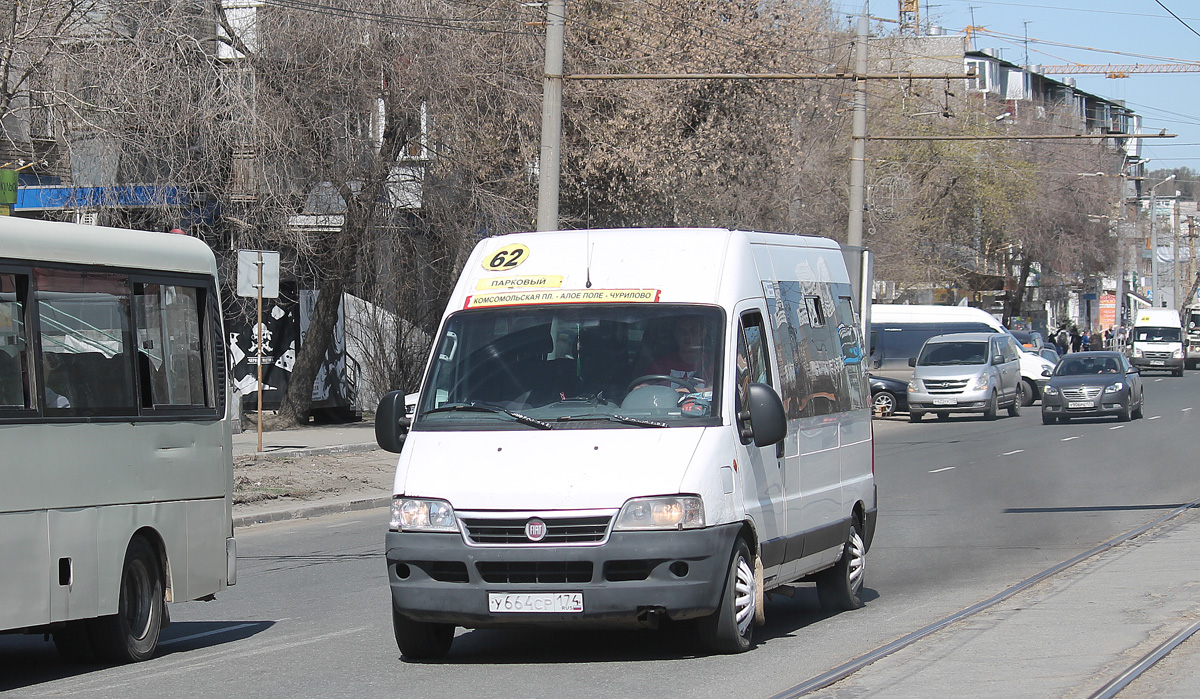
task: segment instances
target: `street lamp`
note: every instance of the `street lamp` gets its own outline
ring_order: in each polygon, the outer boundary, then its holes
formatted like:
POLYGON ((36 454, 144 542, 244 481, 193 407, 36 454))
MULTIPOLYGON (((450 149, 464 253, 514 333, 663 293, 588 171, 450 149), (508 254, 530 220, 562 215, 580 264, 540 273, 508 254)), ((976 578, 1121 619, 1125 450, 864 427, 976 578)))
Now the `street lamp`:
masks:
POLYGON ((1152 299, 1156 307, 1161 305, 1159 291, 1158 268, 1158 235, 1156 201, 1155 188, 1175 179, 1175 174, 1171 174, 1164 180, 1154 185, 1150 189, 1151 242, 1152 299))

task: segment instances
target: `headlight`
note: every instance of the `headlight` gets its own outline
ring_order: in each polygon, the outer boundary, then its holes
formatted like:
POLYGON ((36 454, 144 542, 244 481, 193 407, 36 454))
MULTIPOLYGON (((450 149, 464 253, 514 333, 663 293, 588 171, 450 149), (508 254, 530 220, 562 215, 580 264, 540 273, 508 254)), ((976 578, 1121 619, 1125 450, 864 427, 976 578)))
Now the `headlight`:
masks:
POLYGON ((1124 388, 1124 383, 1118 382, 1105 387, 1104 392, 1105 394, 1116 393, 1120 391, 1124 388))
POLYGON ((1060 394, 1057 388, 1051 385, 1047 385, 1043 390, 1043 395, 1053 396, 1060 394))
POLYGON ((1184 353, 1182 349, 1176 349, 1178 350, 1174 350, 1173 355, 1174 358, 1182 358, 1184 357, 1184 353))
POLYGON ((984 373, 976 378, 972 386, 972 390, 983 390, 987 389, 990 383, 990 376, 984 373))
POLYGON ((695 496, 671 496, 669 497, 653 497, 632 499, 626 502, 617 518, 614 530, 658 530, 703 528, 705 524, 702 499, 695 496))
POLYGON ((1141 349, 1135 346, 1132 351, 1132 356, 1135 358, 1142 358, 1143 354, 1141 349))
POLYGON ((912 378, 909 382, 907 388, 907 392, 913 392, 918 391, 922 388, 920 379, 912 378))
POLYGON ((395 498, 392 503, 389 527, 395 531, 457 532, 458 528, 453 509, 445 500, 426 499, 395 498))

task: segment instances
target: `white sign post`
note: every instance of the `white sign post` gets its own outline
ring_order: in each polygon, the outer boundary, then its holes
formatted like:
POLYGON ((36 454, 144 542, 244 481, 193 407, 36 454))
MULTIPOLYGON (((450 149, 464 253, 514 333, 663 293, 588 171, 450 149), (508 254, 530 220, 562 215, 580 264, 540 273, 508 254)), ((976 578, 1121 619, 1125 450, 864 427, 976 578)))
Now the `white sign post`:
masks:
POLYGON ((255 341, 257 346, 257 406, 258 452, 262 453, 262 396, 263 392, 262 355, 264 330, 262 324, 262 298, 277 298, 279 294, 279 253, 274 251, 238 250, 237 295, 244 297, 257 297, 257 320, 255 341))

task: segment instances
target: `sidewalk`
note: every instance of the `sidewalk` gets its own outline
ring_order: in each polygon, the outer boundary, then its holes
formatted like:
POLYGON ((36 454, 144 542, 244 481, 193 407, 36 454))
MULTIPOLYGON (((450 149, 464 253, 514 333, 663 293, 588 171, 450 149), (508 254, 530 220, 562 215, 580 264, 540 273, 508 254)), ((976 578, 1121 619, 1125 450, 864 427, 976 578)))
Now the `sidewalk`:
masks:
MULTIPOLYGON (((264 431, 262 435, 262 457, 285 457, 332 453, 340 453, 375 450, 379 448, 376 442, 373 422, 366 421, 359 423, 332 425, 317 425, 285 430, 264 431)), ((258 454, 258 434, 256 429, 252 426, 241 433, 232 435, 234 459, 258 454)))
MULTIPOLYGON (((879 696, 911 698, 964 696, 981 697, 1090 697, 1148 653, 1200 619, 1200 509, 1194 508, 1138 536, 1037 584, 994 607, 957 622, 879 661, 810 697, 879 696)), ((1200 697, 1200 633, 1173 649, 1160 663, 1130 685, 1122 696, 1200 697)))
MULTIPOLYGON (((287 430, 267 431, 262 432, 262 452, 258 452, 259 440, 258 432, 253 427, 232 436, 234 462, 256 457, 271 459, 380 450, 375 438, 374 422, 366 421, 361 423, 334 425, 316 425, 287 430)), ((270 501, 233 505, 233 522, 235 529, 260 523, 314 517, 337 513, 387 507, 391 500, 391 492, 382 491, 376 496, 331 497, 307 501, 285 503, 270 501)))

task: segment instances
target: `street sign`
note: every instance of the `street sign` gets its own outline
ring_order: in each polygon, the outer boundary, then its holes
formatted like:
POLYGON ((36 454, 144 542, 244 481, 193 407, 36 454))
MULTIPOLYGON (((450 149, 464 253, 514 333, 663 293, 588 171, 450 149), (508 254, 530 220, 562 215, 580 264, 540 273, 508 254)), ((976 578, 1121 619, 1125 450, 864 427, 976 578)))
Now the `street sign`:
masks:
POLYGON ((274 251, 238 250, 237 283, 237 295, 245 297, 258 297, 259 284, 262 284, 262 298, 277 298, 279 294, 279 253, 274 251), (261 282, 259 275, 259 265, 261 261, 262 271, 261 282))

